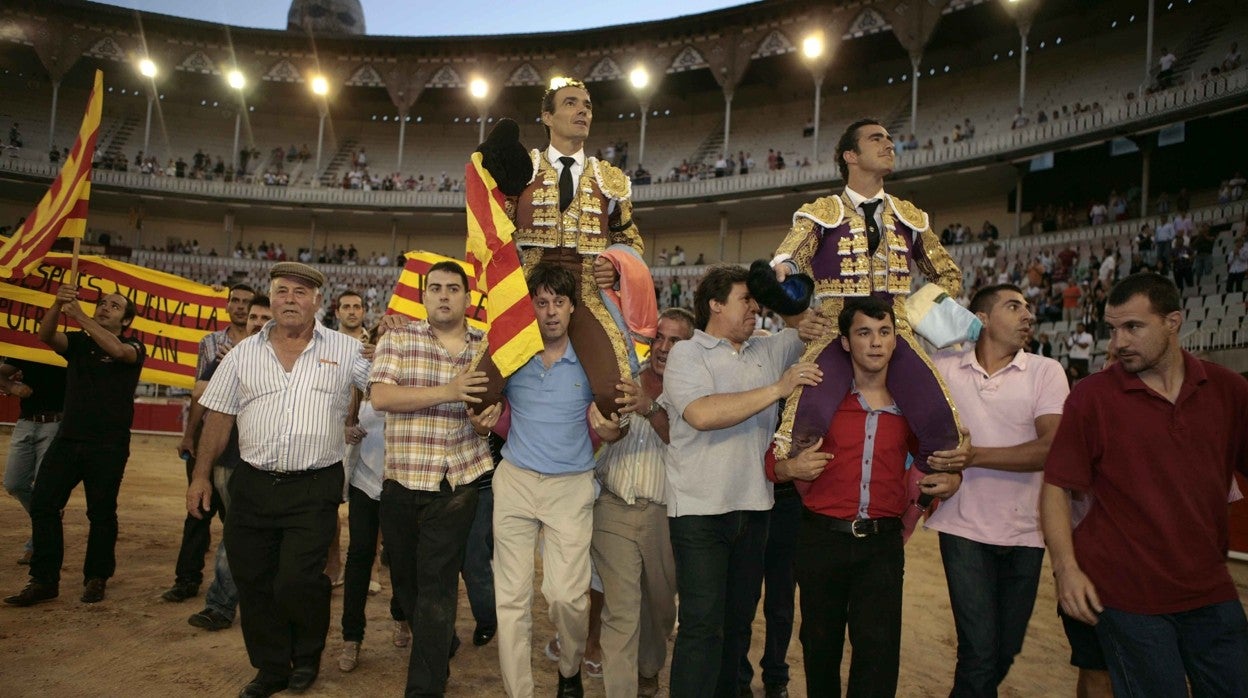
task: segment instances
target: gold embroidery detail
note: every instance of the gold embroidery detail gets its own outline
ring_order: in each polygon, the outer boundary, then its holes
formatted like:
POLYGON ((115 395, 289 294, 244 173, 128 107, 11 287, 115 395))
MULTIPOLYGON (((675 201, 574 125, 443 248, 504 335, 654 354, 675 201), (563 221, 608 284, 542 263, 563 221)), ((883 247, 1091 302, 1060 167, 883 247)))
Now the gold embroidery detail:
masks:
POLYGON ((581 293, 581 303, 592 315, 607 335, 617 360, 617 366, 621 380, 632 375, 628 357, 628 351, 623 334, 603 301, 593 274, 593 258, 587 257, 582 260, 581 293))
POLYGON ((597 185, 606 197, 616 200, 631 199, 631 182, 623 171, 607 162, 603 162, 592 157, 587 160, 586 170, 594 173, 597 185))

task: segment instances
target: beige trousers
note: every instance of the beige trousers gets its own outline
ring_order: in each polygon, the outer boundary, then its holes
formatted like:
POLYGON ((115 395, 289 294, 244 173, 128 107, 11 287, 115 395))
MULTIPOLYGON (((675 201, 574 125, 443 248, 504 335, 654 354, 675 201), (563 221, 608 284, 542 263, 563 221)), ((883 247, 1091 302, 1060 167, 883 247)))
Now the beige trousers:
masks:
POLYGON ((605 690, 608 698, 635 698, 638 694, 638 676, 655 677, 665 664, 667 640, 673 629, 677 614, 675 599, 677 590, 675 566, 670 541, 666 506, 641 499, 630 505, 614 494, 604 490, 595 504, 592 556, 603 585, 604 599, 601 633, 605 690))
POLYGON ((500 462, 493 479, 494 501, 493 521, 495 542, 493 561, 498 628, 498 645, 500 668, 506 693, 513 698, 530 698, 534 691, 531 661, 532 605, 536 547, 539 535, 545 536, 542 590, 549 606, 550 618, 561 640, 559 673, 568 678, 580 671, 588 632, 590 569, 589 551, 592 536, 594 495, 593 471, 561 476, 544 475, 518 467, 505 459, 500 462))

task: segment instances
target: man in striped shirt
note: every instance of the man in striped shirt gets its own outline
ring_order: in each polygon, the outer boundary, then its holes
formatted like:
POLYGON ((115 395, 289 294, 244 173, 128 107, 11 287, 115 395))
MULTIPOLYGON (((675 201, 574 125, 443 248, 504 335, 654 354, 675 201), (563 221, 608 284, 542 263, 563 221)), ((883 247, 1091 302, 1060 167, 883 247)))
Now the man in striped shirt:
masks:
POLYGON ((370 377, 372 407, 386 413, 384 478, 381 488, 380 526, 389 554, 393 589, 412 630, 406 690, 408 697, 444 694, 453 639, 459 575, 478 500, 476 481, 494 466, 487 439, 476 436, 466 410, 467 404, 479 403, 486 379, 485 372, 468 370, 475 354, 483 346, 484 333, 467 325, 465 313, 469 300, 469 279, 456 262, 444 261, 429 267, 422 299, 428 318, 387 332, 380 340, 370 377))
POLYGON ((666 661, 666 643, 676 620, 676 578, 668 528, 666 498, 666 459, 669 430, 668 415, 659 401, 668 354, 675 343, 693 337, 694 316, 683 308, 670 308, 660 315, 649 361, 639 375, 640 385, 625 383, 620 388, 630 403, 623 408, 632 427, 620 441, 607 445, 599 452, 596 473, 604 489, 595 504, 591 556, 602 580, 604 597, 601 638, 603 651, 605 688, 608 697, 655 696, 658 686, 657 676, 666 661))
POLYGON ((202 516, 211 506, 211 467, 223 450, 237 421, 242 461, 228 484, 232 507, 224 530, 229 562, 239 594, 243 633, 251 662, 260 672, 239 694, 245 698, 269 696, 281 690, 304 691, 315 681, 329 626, 331 584, 324 571, 343 487, 344 424, 351 401, 351 387, 366 388, 369 366, 359 341, 323 327, 315 319, 325 278, 320 271, 298 262, 281 262, 272 267, 270 293, 274 320, 258 334, 245 339, 227 354, 199 402, 208 409, 186 506, 193 516, 202 516))

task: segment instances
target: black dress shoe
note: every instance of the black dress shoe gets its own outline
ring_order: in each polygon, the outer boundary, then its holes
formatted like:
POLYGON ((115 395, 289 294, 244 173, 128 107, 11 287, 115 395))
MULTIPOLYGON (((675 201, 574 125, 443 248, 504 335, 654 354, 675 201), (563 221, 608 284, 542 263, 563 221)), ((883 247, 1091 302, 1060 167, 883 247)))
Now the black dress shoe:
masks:
POLYGON ((319 673, 319 660, 310 663, 296 664, 292 672, 286 689, 293 693, 301 693, 309 689, 313 684, 317 678, 319 673))
POLYGON ((764 694, 765 698, 789 698, 789 694, 787 690, 787 684, 764 684, 764 694))
POLYGON ((47 584, 35 581, 32 579, 21 592, 4 598, 6 604, 25 607, 57 598, 59 594, 59 587, 55 584, 47 584))
POLYGON ((86 580, 83 593, 80 600, 84 603, 97 603, 104 600, 106 593, 106 580, 99 577, 86 580))
POLYGON ((583 698, 583 689, 580 670, 573 677, 564 677, 559 673, 558 690, 556 694, 557 698, 583 698))
POLYGON ((288 687, 288 680, 269 677, 261 673, 259 674, 240 691, 239 698, 266 698, 284 690, 288 687))
POLYGON ((187 619, 190 625, 210 631, 217 631, 228 629, 232 624, 232 619, 227 618, 222 614, 214 609, 205 608, 204 610, 192 615, 187 619))
POLYGON ((496 626, 487 627, 478 625, 474 631, 473 636, 473 645, 480 647, 489 643, 495 635, 497 630, 496 626))
POLYGON ((199 595, 200 584, 192 582, 175 582, 169 589, 162 593, 161 597, 164 601, 171 602, 181 602, 199 595))

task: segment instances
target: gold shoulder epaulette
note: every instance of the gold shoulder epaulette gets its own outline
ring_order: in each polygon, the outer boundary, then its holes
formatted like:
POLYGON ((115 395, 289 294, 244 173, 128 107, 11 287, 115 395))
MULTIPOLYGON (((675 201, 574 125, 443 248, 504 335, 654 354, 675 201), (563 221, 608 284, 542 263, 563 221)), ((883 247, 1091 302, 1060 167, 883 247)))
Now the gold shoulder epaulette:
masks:
POLYGON ((920 232, 928 228, 929 220, 928 214, 910 202, 890 195, 886 196, 896 217, 913 230, 920 232))
POLYGON ((606 162, 601 161, 596 158, 590 157, 587 162, 593 171, 599 187, 605 196, 614 200, 625 200, 631 198, 631 181, 622 170, 606 162))
POLYGON ((833 195, 820 198, 810 203, 804 204, 794 215, 794 224, 796 224, 799 218, 805 218, 813 221, 824 228, 834 228, 842 223, 843 215, 843 208, 841 200, 838 196, 833 195))
POLYGON ((530 152, 533 168, 533 173, 530 179, 525 185, 531 184, 536 179, 542 163, 544 159, 541 152, 537 149, 532 149, 530 152))

